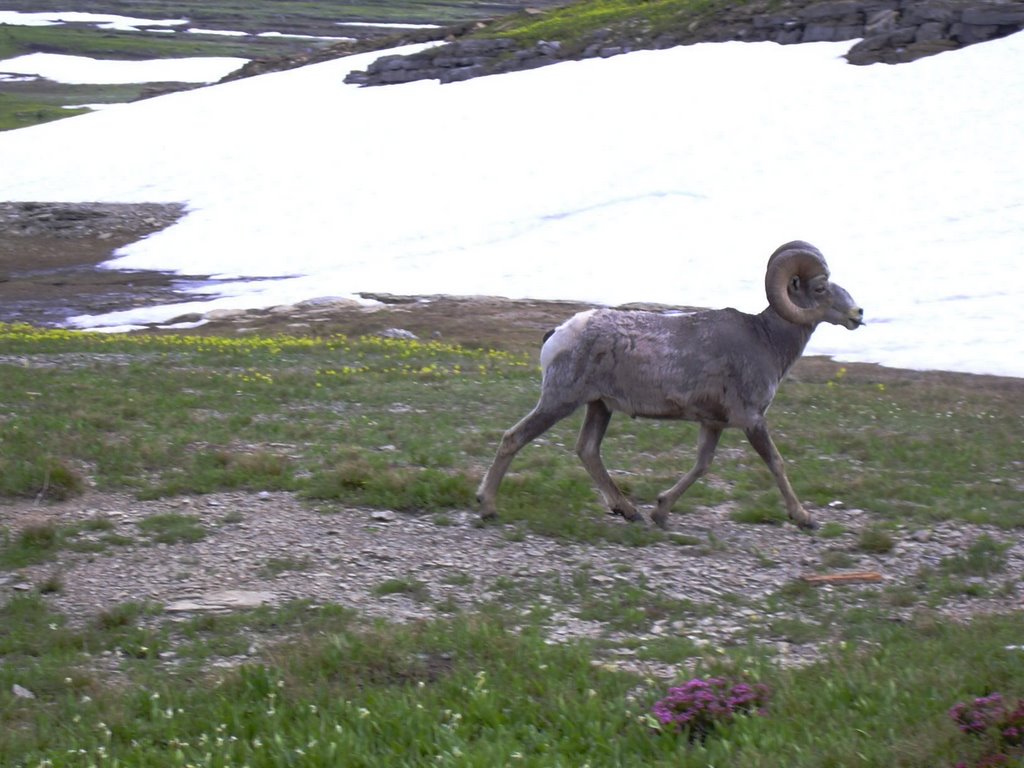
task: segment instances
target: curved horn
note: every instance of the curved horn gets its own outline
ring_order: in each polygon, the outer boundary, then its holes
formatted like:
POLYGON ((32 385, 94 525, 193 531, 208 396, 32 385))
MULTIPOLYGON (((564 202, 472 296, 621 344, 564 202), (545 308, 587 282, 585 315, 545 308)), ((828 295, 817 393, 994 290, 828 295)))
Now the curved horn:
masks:
POLYGON ((818 249, 803 241, 792 241, 781 246, 773 253, 769 261, 765 279, 765 289, 770 306, 783 318, 794 323, 804 325, 813 325, 822 319, 827 310, 826 305, 809 308, 799 307, 789 296, 788 287, 793 277, 799 277, 803 285, 816 276, 828 278, 829 272, 826 262, 818 249))

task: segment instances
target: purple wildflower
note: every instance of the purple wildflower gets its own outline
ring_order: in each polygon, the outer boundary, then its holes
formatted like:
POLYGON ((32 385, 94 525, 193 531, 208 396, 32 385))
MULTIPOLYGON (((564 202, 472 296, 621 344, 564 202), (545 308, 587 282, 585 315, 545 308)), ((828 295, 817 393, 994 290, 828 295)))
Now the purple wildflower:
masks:
POLYGON ((994 693, 988 696, 975 698, 972 704, 958 703, 949 710, 949 715, 963 733, 974 735, 982 735, 999 722, 1005 713, 1003 699, 1000 693, 994 693))
MULTIPOLYGON (((996 768, 1010 764, 1011 757, 1018 758, 1024 755, 1024 703, 1024 699, 1018 700, 1012 710, 998 692, 974 699, 970 704, 961 702, 949 709, 949 715, 963 733, 985 739, 993 750, 973 764, 973 768, 996 768)), ((970 768, 967 763, 958 763, 956 767, 970 768)))
POLYGON ((1013 710, 1007 713, 1003 721, 999 724, 1002 730, 1002 736, 1004 741, 1007 745, 1019 747, 1024 746, 1024 699, 1020 699, 1013 710))
POLYGON ((731 722, 737 715, 755 712, 761 714, 769 696, 769 688, 761 684, 752 685, 745 683, 732 684, 720 678, 695 678, 679 686, 670 688, 667 695, 653 705, 652 712, 664 729, 673 732, 686 732, 691 741, 702 740, 719 724, 731 722))

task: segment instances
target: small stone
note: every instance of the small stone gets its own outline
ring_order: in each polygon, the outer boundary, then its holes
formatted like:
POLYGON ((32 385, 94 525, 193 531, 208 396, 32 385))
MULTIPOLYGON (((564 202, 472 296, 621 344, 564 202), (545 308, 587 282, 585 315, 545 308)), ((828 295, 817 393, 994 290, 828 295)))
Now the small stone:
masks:
POLYGON ((202 603, 190 600, 179 600, 167 605, 164 610, 167 612, 186 612, 199 611, 205 609, 202 603))
POLYGON ((199 313, 187 313, 182 315, 176 316, 168 321, 167 325, 183 324, 188 323, 194 323, 204 320, 203 315, 199 313))
POLYGON ((924 543, 930 541, 932 538, 932 532, 926 529, 921 529, 912 533, 910 537, 914 542, 924 543))
POLYGON ((404 340, 416 340, 419 338, 413 333, 405 329, 397 328, 388 328, 378 333, 377 335, 384 338, 404 340))
POLYGON ((242 317, 246 314, 245 310, 237 309, 215 309, 205 313, 205 318, 212 321, 229 320, 233 320, 242 317))
POLYGON ((371 514, 371 519, 378 522, 391 522, 395 521, 397 517, 394 511, 388 510, 374 510, 371 514))
POLYGON ((165 612, 222 611, 237 609, 254 608, 272 602, 274 598, 273 593, 242 590, 226 590, 209 593, 197 599, 188 599, 176 601, 165 606, 165 612))
POLYGON ((19 698, 30 699, 35 699, 36 697, 34 693, 27 689, 15 683, 12 687, 12 691, 15 696, 19 698))

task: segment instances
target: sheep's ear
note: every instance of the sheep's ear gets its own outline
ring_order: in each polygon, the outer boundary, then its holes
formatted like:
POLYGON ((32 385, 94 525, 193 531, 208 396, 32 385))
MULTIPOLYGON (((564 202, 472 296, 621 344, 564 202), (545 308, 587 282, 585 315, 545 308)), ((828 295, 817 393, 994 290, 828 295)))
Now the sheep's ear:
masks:
POLYGON ((797 293, 800 289, 800 279, 799 275, 794 275, 790 281, 790 290, 797 293))

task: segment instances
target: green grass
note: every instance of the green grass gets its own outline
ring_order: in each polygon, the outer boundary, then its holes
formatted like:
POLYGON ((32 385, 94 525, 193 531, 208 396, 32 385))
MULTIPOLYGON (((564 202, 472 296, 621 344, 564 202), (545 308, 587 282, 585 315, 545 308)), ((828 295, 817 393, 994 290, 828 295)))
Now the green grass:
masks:
MULTIPOLYGON (((43 594, 61 591, 60 576, 36 581, 38 591, 10 596, 0 611, 0 765, 62 765, 335 765, 342 754, 353 765, 673 765, 800 766, 849 765, 930 766, 971 758, 971 746, 946 721, 945 711, 957 701, 996 690, 1024 695, 1024 666, 1015 647, 1024 629, 1021 616, 987 617, 959 627, 936 613, 946 600, 982 597, 1017 588, 1002 542, 983 536, 898 588, 864 591, 852 602, 797 580, 761 600, 730 594, 710 606, 670 596, 622 563, 612 584, 583 564, 571 578, 500 579, 486 586, 497 602, 467 611, 450 599, 432 607, 449 618, 404 626, 365 621, 350 611, 302 604, 181 620, 144 603, 109 606, 85 626, 69 627, 43 594), (642 660, 762 680, 775 691, 768 715, 723 728, 701 745, 652 731, 644 717, 667 684, 642 680, 611 665, 623 647, 642 660), (741 606, 765 627, 712 653, 684 635, 707 618, 725 617, 741 606), (594 641, 548 645, 543 630, 555 610, 605 627, 594 641), (831 656, 807 670, 777 666, 775 644, 827 641, 831 656), (14 696, 14 684, 35 693, 34 700, 14 696), (911 618, 898 625, 889 620, 894 609, 911 618), (225 658, 238 668, 212 672, 225 658)), ((108 336, 6 326, 0 328, 0 487, 7 498, 48 499, 56 465, 73 477, 69 492, 89 486, 146 497, 227 489, 284 490, 341 503, 399 510, 448 522, 451 509, 465 509, 504 429, 533 405, 539 376, 531 358, 504 352, 383 339, 108 336)), ((839 521, 827 521, 823 567, 846 568, 856 551, 885 551, 897 523, 911 528, 950 518, 1019 529, 1021 387, 1012 381, 923 377, 912 386, 856 368, 841 379, 799 368, 771 410, 777 439, 798 492, 826 518, 836 499, 871 516, 857 538, 839 521), (943 447, 951 429, 958 435, 957 452, 943 447)), ((498 501, 510 540, 539 535, 588 544, 675 542, 695 556, 725 547, 720 538, 671 535, 608 518, 573 451, 578 416, 558 426, 518 458, 498 501)), ((609 465, 631 471, 629 489, 648 502, 690 465, 695 434, 690 425, 615 419, 606 443, 609 465)), ((709 477, 679 502, 677 518, 699 505, 733 502, 740 526, 773 520, 783 509, 770 475, 736 435, 729 435, 709 477)), ((98 519, 71 525, 40 523, 1 533, 0 568, 10 571, 49 561, 62 549, 95 550, 122 544, 109 521, 98 519)), ((228 520, 168 513, 140 520, 136 544, 193 542, 228 520)), ((408 574, 378 583, 375 592, 430 603, 427 586, 408 574)), ((267 577, 305 568, 301 557, 267 561, 267 577)))
POLYGON ((872 554, 884 554, 890 552, 896 544, 891 534, 883 527, 879 525, 873 525, 863 529, 859 535, 856 547, 861 552, 872 554))
MULTIPOLYGON (((5 415, 0 441, 0 497, 71 498, 89 483, 102 491, 126 490, 146 498, 234 489, 292 491, 313 498, 435 516, 472 506, 475 488, 503 432, 535 403, 539 375, 529 356, 439 344, 374 338, 226 338, 173 336, 110 336, 0 326, 0 353, 21 362, 0 365, 0 408, 5 415)), ((923 525, 952 518, 1016 529, 1024 525, 1017 488, 1024 479, 1019 457, 1022 422, 1020 387, 1011 381, 960 387, 943 376, 911 387, 847 374, 836 387, 830 378, 798 377, 783 384, 770 417, 794 487, 808 506, 826 507, 834 498, 871 513, 873 524, 859 534, 858 549, 882 553, 892 547, 891 523, 923 525), (958 439, 956 452, 944 447, 951 431, 958 439)), ((638 546, 667 539, 664 533, 609 518, 572 449, 580 415, 562 422, 517 457, 499 495, 500 520, 521 530, 582 541, 616 540, 638 546)), ((631 471, 623 487, 648 504, 690 466, 695 436, 693 425, 616 419, 612 423, 604 450, 609 467, 631 471)), ((680 521, 694 507, 731 501, 738 524, 784 522, 782 501, 768 471, 740 435, 727 432, 711 473, 680 500, 673 515, 680 521)), ((819 514, 829 537, 844 530, 827 509, 819 514)))
POLYGON ((271 47, 242 43, 231 38, 216 40, 200 35, 172 35, 100 30, 63 25, 38 27, 5 25, 0 28, 0 58, 9 58, 35 51, 60 52, 72 52, 76 55, 107 59, 137 59, 203 56, 246 56, 260 50, 266 51, 271 47))
POLYGON ((13 537, 4 530, 0 555, 0 566, 11 569, 47 560, 61 546, 62 536, 59 527, 51 523, 37 523, 28 525, 13 537))
POLYGON ((14 96, 10 94, 0 93, 0 131, 11 130, 51 121, 88 112, 88 109, 65 109, 60 106, 14 96))
POLYGON ((982 535, 969 546, 964 554, 947 558, 940 563, 940 569, 944 574, 971 577, 982 577, 987 578, 1002 572, 1006 568, 1007 562, 1006 551, 1009 545, 993 540, 989 535, 982 535))
POLYGON ((840 523, 833 521, 828 521, 819 529, 818 534, 821 538, 828 539, 834 539, 843 536, 846 532, 846 528, 840 523))
POLYGON ((73 524, 59 525, 52 522, 28 523, 15 535, 0 527, 0 568, 15 569, 50 560, 60 550, 65 549, 81 552, 102 552, 113 546, 128 545, 132 540, 114 532, 112 522, 102 519, 95 519, 73 524))
POLYGON ((145 518, 138 523, 139 530, 153 542, 167 544, 195 542, 205 538, 206 532, 199 519, 192 515, 185 515, 174 513, 160 513, 145 518))
MULTIPOLYGON (((283 766, 287 765, 616 766, 845 766, 945 766, 970 755, 973 745, 957 732, 945 713, 952 704, 995 690, 1011 697, 1024 693, 1024 667, 1017 649, 1024 624, 1021 615, 980 619, 970 628, 947 622, 882 627, 870 646, 846 645, 812 667, 783 669, 773 664, 759 647, 741 647, 699 663, 696 672, 765 683, 773 692, 764 716, 743 718, 699 743, 651 729, 647 713, 669 684, 640 678, 595 662, 596 647, 584 642, 549 645, 535 626, 516 621, 515 630, 500 610, 405 626, 362 622, 352 612, 303 605, 169 622, 146 606, 127 603, 80 629, 70 628, 36 596, 13 597, 0 613, 0 733, 0 764, 17 768, 43 764, 152 766, 219 765, 283 766), (193 661, 243 651, 235 640, 241 630, 262 642, 270 626, 297 638, 195 685, 193 661), (121 667, 115 680, 89 661, 114 651, 121 667), (159 658, 172 647, 180 664, 169 670, 159 658), (35 694, 33 700, 15 696, 14 684, 35 694)), ((653 649, 663 658, 691 645, 665 639, 653 649)))
POLYGON ((404 595, 418 601, 423 601, 429 598, 428 586, 416 579, 402 578, 395 578, 386 580, 377 585, 371 590, 374 595, 381 597, 392 595, 404 595))
POLYGON ((599 30, 612 30, 616 39, 626 40, 635 39, 652 40, 663 32, 678 32, 694 29, 705 17, 737 4, 711 0, 650 0, 641 4, 630 0, 582 0, 540 15, 523 13, 503 19, 485 31, 486 36, 513 37, 523 43, 534 43, 541 40, 557 40, 563 43, 563 50, 569 53, 580 50, 593 40, 592 35, 599 30))
POLYGON ((264 576, 271 578, 287 572, 300 572, 308 570, 311 566, 309 557, 302 557, 298 558, 289 556, 281 558, 269 558, 262 568, 262 572, 264 576))

